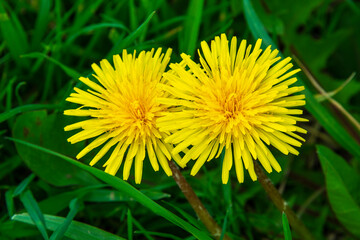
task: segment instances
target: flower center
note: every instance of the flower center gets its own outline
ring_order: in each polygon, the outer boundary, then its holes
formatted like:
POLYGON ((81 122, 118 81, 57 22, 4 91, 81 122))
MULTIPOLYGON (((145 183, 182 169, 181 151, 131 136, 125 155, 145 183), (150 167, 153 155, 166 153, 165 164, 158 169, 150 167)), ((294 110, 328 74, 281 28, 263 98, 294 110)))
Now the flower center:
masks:
POLYGON ((146 124, 147 121, 151 121, 152 117, 147 114, 147 110, 144 103, 140 101, 136 100, 131 103, 130 111, 136 121, 141 123, 142 124, 146 124))
POLYGON ((227 120, 230 119, 234 119, 238 113, 238 112, 240 109, 240 101, 239 96, 235 93, 230 93, 225 99, 223 103, 223 112, 224 116, 227 120))

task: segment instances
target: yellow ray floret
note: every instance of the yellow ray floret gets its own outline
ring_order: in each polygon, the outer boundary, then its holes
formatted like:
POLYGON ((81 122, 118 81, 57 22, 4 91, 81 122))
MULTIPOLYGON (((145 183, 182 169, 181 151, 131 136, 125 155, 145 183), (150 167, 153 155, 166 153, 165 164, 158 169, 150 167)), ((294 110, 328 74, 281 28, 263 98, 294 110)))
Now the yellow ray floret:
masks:
POLYGON ((90 119, 78 122, 65 127, 65 131, 80 129, 82 130, 69 138, 69 142, 74 143, 88 139, 96 138, 77 155, 78 160, 96 147, 102 146, 90 163, 91 166, 95 164, 110 151, 110 155, 104 166, 107 173, 115 175, 124 162, 123 179, 128 180, 133 161, 135 165, 135 182, 140 183, 142 178, 143 162, 147 154, 154 171, 159 171, 159 163, 167 175, 172 175, 168 163, 172 157, 180 163, 180 155, 171 153, 173 149, 173 145, 164 141, 168 134, 159 130, 156 124, 156 120, 162 113, 167 111, 167 107, 159 102, 156 98, 165 98, 169 95, 158 86, 164 82, 162 75, 170 59, 171 48, 164 55, 160 48, 148 52, 142 51, 136 58, 136 52, 129 54, 124 50, 122 56, 117 55, 113 56, 114 67, 106 60, 100 61, 100 66, 93 63, 92 67, 95 73, 93 77, 97 79, 98 83, 82 76, 79 80, 90 88, 86 91, 77 88, 66 100, 81 105, 78 109, 65 110, 64 114, 73 116, 90 117, 90 119))
POLYGON ((298 80, 292 76, 300 70, 290 70, 292 66, 290 58, 280 59, 277 50, 271 50, 270 46, 263 51, 261 47, 261 38, 256 42, 254 49, 243 40, 238 48, 236 36, 232 38, 230 45, 224 33, 211 42, 210 47, 204 40, 201 44, 202 53, 199 49, 200 64, 195 63, 186 53, 181 55, 183 61, 179 64, 170 64, 171 70, 163 74, 167 85, 161 87, 170 95, 157 100, 172 110, 156 120, 160 131, 168 131, 172 133, 164 142, 177 144, 172 151, 174 155, 184 150, 185 154, 181 161, 183 165, 192 159, 197 161, 190 174, 195 175, 205 162, 217 157, 224 151, 222 171, 222 182, 227 184, 230 170, 234 166, 239 183, 244 181, 244 168, 248 171, 251 178, 255 181, 257 177, 254 170, 253 160, 258 160, 266 171, 270 172, 274 169, 279 172, 281 168, 267 146, 272 145, 283 153, 299 154, 295 147, 299 147, 304 139, 295 132, 306 133, 304 129, 296 126, 296 122, 308 120, 293 115, 303 114, 301 110, 295 108, 305 104, 305 98, 304 94, 292 95, 303 90, 302 86, 290 86, 298 80))

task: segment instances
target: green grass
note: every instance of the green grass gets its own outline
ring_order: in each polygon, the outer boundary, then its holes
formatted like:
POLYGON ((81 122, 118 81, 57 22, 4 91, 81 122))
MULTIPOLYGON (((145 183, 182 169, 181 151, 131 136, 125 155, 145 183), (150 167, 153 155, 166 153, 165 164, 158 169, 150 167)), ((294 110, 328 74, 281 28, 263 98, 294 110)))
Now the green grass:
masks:
MULTIPOLYGON (((221 33, 247 40, 253 44, 257 38, 263 38, 263 47, 270 45, 279 49, 282 56, 296 56, 307 68, 323 88, 344 108, 360 122, 360 84, 358 74, 360 70, 360 33, 358 29, 360 22, 360 4, 356 1, 297 0, 293 1, 278 0, 270 1, 250 0, 166 1, 162 0, 120 1, 62 1, 58 0, 18 1, 0 1, 0 149, 1 153, 0 172, 0 239, 212 239, 172 179, 161 172, 153 172, 148 162, 144 165, 143 183, 137 186, 132 178, 127 182, 121 180, 121 173, 113 177, 96 168, 88 166, 91 154, 82 161, 73 160, 85 143, 72 145, 65 140, 72 134, 63 131, 64 126, 76 120, 61 113, 72 105, 64 101, 75 86, 83 87, 77 78, 81 76, 92 76, 91 64, 106 58, 112 61, 112 55, 121 53, 123 49, 140 51, 158 47, 174 49, 170 62, 178 62, 183 51, 196 59, 201 40, 209 41, 221 33), (357 74, 343 87, 339 88, 353 73, 357 74)), ((309 131, 299 156, 285 156, 273 149, 283 171, 269 176, 284 198, 314 235, 316 239, 325 239, 329 236, 346 239, 359 239, 360 196, 358 192, 360 185, 360 133, 337 108, 323 97, 319 97, 306 72, 302 71, 297 76, 298 84, 307 86, 305 92, 307 104, 304 109, 304 117, 311 121, 300 125, 309 131)), ((300 239, 289 225, 286 215, 278 211, 257 182, 252 182, 247 175, 243 184, 236 182, 235 171, 231 172, 230 181, 226 186, 221 183, 221 159, 209 162, 196 177, 191 177, 187 168, 182 172, 224 232, 233 239, 300 239)))

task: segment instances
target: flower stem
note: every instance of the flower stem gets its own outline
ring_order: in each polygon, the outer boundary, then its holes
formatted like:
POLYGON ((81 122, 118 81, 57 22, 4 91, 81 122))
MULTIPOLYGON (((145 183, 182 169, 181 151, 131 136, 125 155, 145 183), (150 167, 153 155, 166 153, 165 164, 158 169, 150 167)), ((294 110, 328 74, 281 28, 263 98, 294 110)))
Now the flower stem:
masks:
POLYGON ((298 218, 294 212, 288 205, 284 200, 277 189, 276 189, 259 164, 255 161, 254 160, 255 171, 258 178, 258 180, 270 198, 274 204, 280 211, 281 212, 285 212, 291 226, 295 232, 299 235, 301 239, 308 240, 313 240, 314 238, 310 232, 300 219, 298 218))
MULTIPOLYGON (((173 175, 172 175, 175 181, 183 193, 200 220, 208 230, 216 239, 220 239, 222 229, 215 221, 204 206, 182 174, 178 167, 173 161, 169 161, 169 165, 172 171, 173 175)), ((225 240, 231 240, 231 238, 225 234, 223 238, 225 240)))

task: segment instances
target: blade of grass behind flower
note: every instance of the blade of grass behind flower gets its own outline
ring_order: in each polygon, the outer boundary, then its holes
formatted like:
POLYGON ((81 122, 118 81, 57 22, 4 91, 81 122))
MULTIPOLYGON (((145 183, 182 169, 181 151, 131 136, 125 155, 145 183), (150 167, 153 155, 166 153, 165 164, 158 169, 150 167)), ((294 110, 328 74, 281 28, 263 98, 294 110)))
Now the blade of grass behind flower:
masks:
POLYGON ((0 30, 2 36, 6 42, 11 54, 15 60, 19 65, 23 65, 26 63, 19 58, 21 54, 25 53, 28 49, 28 44, 25 32, 19 21, 16 16, 8 6, 8 9, 10 16, 7 13, 5 9, 5 2, 2 0, 0 0, 0 30))
POLYGON ((282 221, 284 233, 284 239, 287 240, 292 240, 292 237, 290 228, 288 220, 286 215, 284 211, 282 214, 282 221))
MULTIPOLYGON (((72 221, 69 227, 64 235, 69 238, 76 240, 96 240, 100 239, 113 240, 126 240, 123 238, 115 235, 95 227, 91 226, 87 224, 76 221, 72 221)), ((46 222, 46 226, 47 226, 49 230, 53 231, 65 221, 65 218, 51 215, 44 214, 44 218, 46 222)), ((12 217, 12 221, 13 220, 29 224, 34 225, 34 224, 30 217, 28 213, 23 213, 21 214, 17 214, 12 217)))
MULTIPOLYGON (((344 148, 349 152, 355 156, 360 157, 360 148, 357 143, 344 128, 327 109, 318 102, 310 91, 306 86, 304 92, 306 99, 306 103, 305 107, 319 122, 334 139, 344 148)), ((245 16, 248 25, 254 38, 262 38, 265 46, 271 45, 275 48, 277 48, 276 44, 272 40, 269 36, 264 27, 262 23, 256 14, 251 4, 250 0, 243 0, 245 16)), ((297 84, 306 85, 297 75, 297 84)), ((282 57, 281 53, 278 54, 282 57)))
POLYGON ((225 235, 228 223, 228 217, 232 209, 232 207, 230 204, 226 212, 224 220, 222 227, 222 231, 221 233, 220 240, 224 240, 223 239, 225 235))
POLYGON ((52 1, 46 0, 41 0, 39 9, 36 21, 35 28, 33 35, 32 42, 32 47, 34 48, 40 46, 40 45, 42 38, 45 34, 46 28, 48 24, 49 21, 50 11, 52 1))
POLYGON ((128 209, 127 214, 127 225, 128 229, 127 227, 128 233, 128 240, 132 240, 133 238, 133 226, 132 217, 130 209, 128 209))
POLYGON ((13 197, 13 189, 9 189, 11 190, 6 191, 5 196, 5 200, 6 206, 8 213, 9 217, 13 216, 15 212, 15 207, 13 197))
POLYGON ((7 120, 16 115, 24 112, 37 110, 50 109, 59 109, 63 107, 59 104, 28 104, 30 105, 25 105, 14 108, 6 112, 0 114, 0 123, 7 120))
POLYGON ((67 66, 63 64, 57 60, 51 57, 50 57, 43 53, 39 52, 32 52, 34 53, 25 54, 20 57, 25 58, 44 58, 55 64, 61 68, 68 76, 74 79, 76 79, 80 77, 81 76, 78 72, 67 66))
POLYGON ((106 57, 107 59, 112 55, 121 53, 121 51, 127 47, 132 43, 133 43, 135 39, 139 36, 148 24, 155 13, 155 11, 153 11, 141 25, 134 31, 124 39, 122 39, 116 44, 114 46, 111 50, 107 55, 106 57))
POLYGON ((198 42, 198 38, 200 27, 204 2, 204 0, 191 0, 188 6, 186 19, 184 23, 184 28, 181 35, 182 37, 179 42, 179 48, 180 52, 184 52, 192 56, 193 56, 198 42))
POLYGON ((50 238, 50 240, 59 240, 63 239, 64 236, 70 225, 72 221, 76 215, 80 208, 79 200, 76 198, 71 201, 69 206, 70 208, 70 210, 66 218, 63 222, 63 223, 59 225, 53 233, 50 238))
POLYGON ((27 191, 23 193, 20 195, 20 199, 23 204, 25 208, 28 212, 33 222, 36 226, 40 232, 44 239, 49 239, 48 236, 46 229, 46 225, 44 217, 35 199, 32 194, 28 189, 27 191))
MULTIPOLYGON (((86 2, 86 8, 81 8, 77 7, 76 9, 77 9, 74 22, 70 30, 71 33, 75 33, 90 20, 92 20, 94 16, 94 14, 100 6, 104 1, 102 0, 98 0, 96 1, 90 1, 86 2)), ((84 3, 77 1, 76 0, 75 4, 84 4, 84 3)))
POLYGON ((171 212, 160 205, 153 201, 145 195, 136 189, 128 183, 121 179, 108 174, 98 169, 86 165, 62 154, 25 141, 8 137, 6 138, 18 143, 26 145, 33 148, 61 158, 62 159, 89 172, 90 173, 101 180, 110 185, 114 188, 129 195, 141 204, 146 207, 152 211, 156 214, 161 216, 173 223, 177 226, 192 234, 194 236, 199 239, 210 240, 211 238, 201 231, 171 212))
POLYGON ((136 219, 132 218, 132 220, 135 226, 139 229, 141 230, 139 231, 135 231, 136 233, 140 233, 139 232, 143 234, 146 239, 150 240, 154 240, 154 238, 152 238, 150 234, 145 229, 136 219))
POLYGON ((35 174, 33 173, 31 174, 20 183, 14 191, 13 196, 14 197, 15 197, 21 194, 24 190, 35 177, 35 174))

